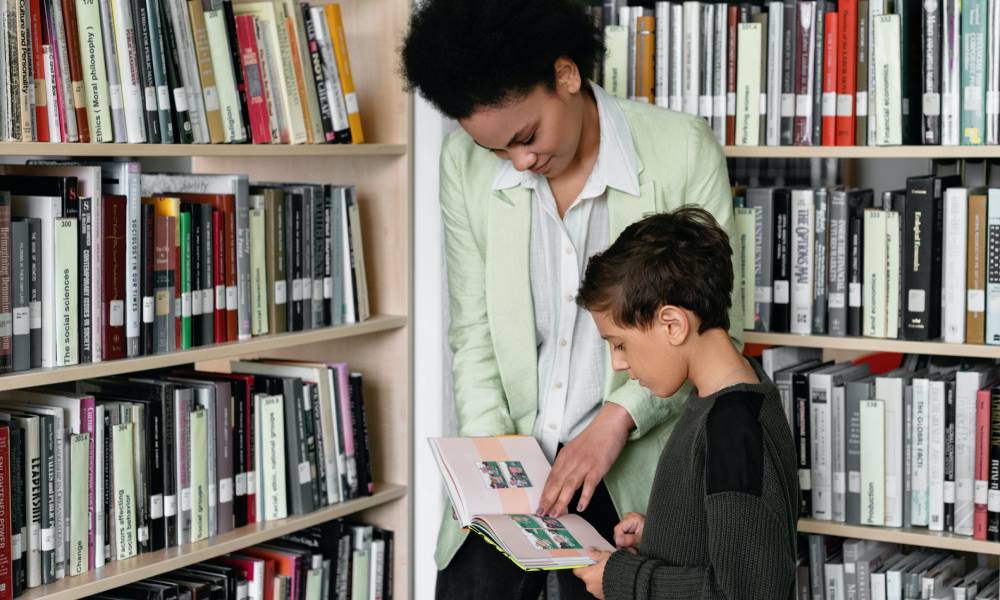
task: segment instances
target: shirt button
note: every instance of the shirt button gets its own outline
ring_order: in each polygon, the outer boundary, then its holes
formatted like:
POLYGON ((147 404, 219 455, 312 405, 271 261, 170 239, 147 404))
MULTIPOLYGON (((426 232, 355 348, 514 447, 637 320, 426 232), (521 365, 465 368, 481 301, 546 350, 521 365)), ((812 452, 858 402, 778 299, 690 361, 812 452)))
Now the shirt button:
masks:
POLYGON ((562 347, 568 346, 567 345, 568 342, 565 339, 563 339, 559 341, 559 345, 562 347))
POLYGON ((574 295, 572 294, 567 294, 566 297, 567 302, 574 302, 574 295))
POLYGON ((551 423, 547 425, 548 429, 553 431, 557 429, 557 425, 555 423, 551 423))
POLYGON ((562 382, 557 382, 554 387, 556 388, 554 389, 561 389, 563 386, 562 382))
POLYGON ((570 255, 574 252, 573 251, 572 247, 568 246, 565 249, 565 254, 570 255))

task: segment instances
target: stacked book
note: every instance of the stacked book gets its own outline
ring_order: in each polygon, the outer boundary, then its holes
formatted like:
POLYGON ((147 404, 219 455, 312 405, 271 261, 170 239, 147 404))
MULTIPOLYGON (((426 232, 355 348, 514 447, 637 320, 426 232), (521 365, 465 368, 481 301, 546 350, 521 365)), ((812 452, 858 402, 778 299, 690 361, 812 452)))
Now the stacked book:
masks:
POLYGON ((770 0, 763 2, 658 1, 649 8, 625 5, 625 0, 594 0, 591 12, 603 31, 608 53, 594 78, 612 93, 705 117, 720 143, 731 145, 897 145, 901 144, 970 145, 1000 144, 1000 42, 991 35, 1000 29, 1000 10, 987 0, 936 0, 925 2, 894 0, 770 0))
POLYGON ((755 331, 852 336, 975 344, 1000 344, 1000 215, 1000 189, 978 186, 969 166, 966 177, 933 175, 908 178, 905 188, 876 194, 872 190, 841 187, 811 189, 753 188, 736 190, 736 245, 739 258, 736 279, 744 307, 744 328, 755 331))
POLYGON ((985 566, 989 557, 982 555, 969 557, 951 554, 939 550, 903 547, 890 543, 856 539, 843 539, 810 534, 800 546, 796 570, 796 598, 804 600, 846 600, 850 598, 865 598, 875 600, 915 598, 958 600, 997 600, 999 583, 997 568, 985 566))
POLYGON ((263 334, 305 330, 360 321, 369 316, 360 213, 354 189, 349 186, 278 183, 251 184, 245 175, 185 175, 141 173, 139 162, 110 162, 95 164, 0 165, 0 371, 71 365, 162 353, 199 346, 249 339, 263 334))
POLYGON ((761 360, 780 393, 798 453, 801 516, 859 525, 917 528, 950 532, 983 540, 1000 541, 1000 432, 990 430, 991 419, 1000 416, 1000 369, 997 364, 908 355, 885 370, 876 366, 884 361, 868 359, 851 363, 823 362, 819 350, 788 348, 766 349, 761 360))
POLYGON ((235 3, 230 0, 31 0, 6 3, 0 11, 0 26, 6 39, 0 45, 0 140, 26 142, 206 143, 305 144, 364 142, 340 5, 334 3, 311 5, 290 0, 259 0, 235 3))
POLYGON ((289 598, 293 600, 391 600, 393 596, 393 568, 394 532, 367 525, 353 524, 335 520, 234 553, 137 582, 91 597, 100 600, 173 600, 181 598, 225 598, 231 600, 269 600, 273 598, 289 598))
POLYGON ((374 493, 362 377, 343 364, 261 360, 232 362, 229 373, 177 370, 80 381, 65 387, 0 393, 0 588, 16 596, 25 590, 95 569, 108 562, 211 538, 248 524, 275 521, 374 493))

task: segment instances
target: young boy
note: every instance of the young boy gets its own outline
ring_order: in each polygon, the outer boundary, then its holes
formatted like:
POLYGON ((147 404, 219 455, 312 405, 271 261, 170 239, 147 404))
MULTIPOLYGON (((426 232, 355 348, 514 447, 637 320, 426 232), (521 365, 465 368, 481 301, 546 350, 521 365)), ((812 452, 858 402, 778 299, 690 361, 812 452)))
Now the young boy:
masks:
POLYGON ((615 529, 616 553, 591 552, 597 564, 574 571, 594 596, 611 600, 640 598, 765 599, 793 598, 797 504, 796 454, 777 391, 757 365, 741 356, 727 333, 733 274, 729 238, 707 211, 687 206, 674 212, 651 216, 628 227, 608 250, 590 260, 576 301, 590 311, 603 338, 610 344, 614 370, 625 371, 657 397, 671 397, 690 381, 689 399, 659 460, 646 515, 627 513, 615 529))

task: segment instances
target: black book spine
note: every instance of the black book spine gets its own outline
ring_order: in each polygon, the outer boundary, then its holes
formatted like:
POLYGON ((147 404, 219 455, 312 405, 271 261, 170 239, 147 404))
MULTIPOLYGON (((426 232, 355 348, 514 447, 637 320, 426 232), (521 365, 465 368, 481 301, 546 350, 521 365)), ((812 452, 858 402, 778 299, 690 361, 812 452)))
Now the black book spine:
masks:
POLYGON ((323 302, 324 324, 329 326, 334 324, 333 315, 333 283, 332 279, 333 267, 333 258, 332 245, 333 241, 332 228, 332 205, 331 186, 323 185, 323 218, 324 226, 323 245, 324 263, 323 286, 323 302))
POLYGON ((306 41, 310 58, 310 64, 312 68, 312 80, 316 89, 320 115, 324 132, 324 140, 329 143, 334 141, 336 133, 334 127, 332 113, 325 87, 325 75, 323 71, 322 56, 315 34, 315 28, 309 4, 301 1, 300 5, 305 29, 306 41))
POLYGON ((357 468, 359 495, 372 495, 374 491, 374 485, 371 461, 367 419, 363 391, 363 379, 360 373, 351 373, 349 379, 349 387, 355 443, 355 459, 357 468))
POLYGON ((328 491, 327 474, 325 462, 325 450, 322 433, 321 412, 319 389, 317 385, 310 386, 311 396, 310 400, 313 422, 312 426, 314 445, 314 460, 316 467, 316 500, 315 505, 319 507, 327 505, 328 491))
POLYGON ((825 42, 825 15, 830 8, 826 0, 818 0, 815 4, 815 16, 813 25, 815 33, 814 56, 814 84, 812 92, 813 97, 812 120, 812 145, 822 145, 822 97, 825 42))
POLYGON ((112 557, 112 544, 114 539, 113 532, 114 527, 113 494, 114 487, 113 482, 113 426, 116 421, 113 417, 111 407, 106 407, 104 413, 104 449, 104 496, 103 500, 105 513, 105 557, 112 557))
POLYGON ((941 141, 941 40, 942 33, 941 2, 923 3, 921 24, 922 50, 921 58, 922 91, 921 123, 922 143, 928 145, 939 145, 941 141))
POLYGON ((293 193, 292 198, 292 220, 291 224, 292 234, 292 242, 294 250, 292 259, 293 273, 293 296, 294 300, 293 322, 295 331, 301 331, 305 329, 305 303, 303 286, 305 285, 304 262, 304 254, 306 250, 305 243, 304 218, 305 218, 303 197, 301 193, 293 193))
POLYGON ((849 197, 848 209, 849 213, 848 224, 848 336, 860 336, 862 327, 862 289, 864 249, 863 244, 863 213, 865 208, 871 207, 873 198, 871 190, 853 191, 849 197))
POLYGON ((79 359, 81 364, 93 363, 93 346, 92 295, 93 283, 92 279, 93 233, 93 205, 92 198, 79 198, 78 259, 78 293, 79 303, 78 307, 79 323, 79 359))
MULTIPOLYGON (((902 144, 907 145, 916 145, 921 143, 921 95, 921 53, 906 51, 900 57, 900 72, 902 103, 902 144)), ((921 46, 921 16, 922 10, 919 3, 895 2, 895 12, 900 16, 901 28, 901 48, 907 49, 921 46)))
POLYGON ((10 464, 11 524, 12 538, 11 543, 12 563, 13 597, 20 596, 26 587, 26 576, 25 543, 27 535, 24 510, 25 500, 24 463, 25 451, 23 429, 13 420, 8 423, 10 430, 10 464))
MULTIPOLYGON (((990 393, 990 435, 988 483, 989 487, 988 496, 995 498, 1000 495, 1000 388, 993 388, 990 393)), ((991 508, 996 505, 996 501, 989 503, 987 531, 987 539, 995 542, 1000 541, 1000 512, 995 511, 991 508)))
POLYGON ((222 0, 222 8, 223 8, 233 74, 239 95, 242 120, 245 125, 246 136, 245 143, 251 143, 250 126, 250 120, 248 106, 247 89, 242 66, 235 23, 235 17, 231 0, 222 0))
MULTIPOLYGON (((310 464, 306 427, 307 416, 303 409, 303 385, 300 379, 286 377, 283 381, 282 393, 285 399, 286 419, 286 428, 294 426, 296 430, 295 441, 298 447, 292 448, 287 448, 289 458, 295 457, 295 465, 289 465, 289 471, 296 474, 288 479, 289 486, 300 486, 301 502, 300 511, 296 514, 307 514, 315 509, 313 501, 313 483, 311 479, 307 488, 302 482, 302 478, 297 469, 310 464)), ((286 443, 293 441, 291 435, 286 435, 286 443)), ((289 500, 295 497, 289 489, 289 500)), ((294 506, 294 502, 290 502, 290 506, 294 506)))
POLYGON ((797 20, 796 0, 784 0, 783 22, 782 67, 782 77, 781 88, 782 96, 780 122, 780 137, 781 145, 792 145, 794 136, 794 115, 795 109, 794 98, 795 94, 797 45, 797 20))
POLYGON ((154 322, 155 318, 154 277, 155 245, 155 207, 151 204, 142 204, 141 227, 142 240, 141 253, 141 292, 142 298, 140 340, 140 349, 141 355, 148 356, 155 353, 155 333, 154 322))
POLYGON ((187 100, 185 88, 181 79, 180 60, 175 34, 170 20, 166 14, 163 0, 158 0, 159 20, 164 41, 166 45, 165 64, 171 99, 171 105, 175 121, 175 137, 179 143, 189 144, 194 142, 193 131, 187 104, 187 100))
POLYGON ((313 190, 313 200, 311 204, 313 211, 313 231, 311 252, 313 257, 311 278, 312 292, 312 328, 319 328, 328 324, 325 320, 325 314, 323 296, 323 281, 326 269, 325 260, 326 230, 324 201, 321 187, 315 186, 313 190))
POLYGON ((809 386, 809 372, 798 372, 793 375, 792 387, 793 399, 793 424, 797 453, 800 496, 799 515, 808 517, 812 515, 811 504, 811 446, 810 423, 809 386))
POLYGON ((151 36, 147 8, 145 0, 132 0, 131 5, 136 40, 135 50, 138 67, 140 83, 142 87, 142 97, 148 143, 161 143, 162 139, 160 128, 155 79, 153 71, 151 36))
POLYGON ((310 467, 311 485, 311 494, 314 509, 326 504, 320 501, 319 492, 320 488, 319 481, 319 465, 317 461, 316 449, 317 445, 316 426, 314 418, 313 391, 316 385, 312 384, 301 388, 303 396, 301 400, 303 432, 303 439, 307 458, 310 467))
POLYGON ((10 194, 5 191, 0 194, 0 371, 13 371, 13 348, 11 264, 11 217, 10 194))
POLYGON ((286 324, 286 331, 296 331, 295 325, 297 321, 294 316, 296 312, 295 303, 296 305, 294 264, 297 245, 294 238, 294 202, 295 194, 286 192, 284 206, 284 254, 286 290, 287 295, 286 324))
POLYGON ((54 540, 54 527, 56 527, 55 510, 55 437, 54 418, 47 415, 39 416, 40 431, 41 461, 45 471, 42 475, 41 496, 42 501, 41 520, 41 530, 42 542, 41 547, 42 581, 43 585, 54 582, 56 578, 57 563, 54 546, 47 550, 45 539, 50 536, 54 540))
POLYGON ((181 211, 190 214, 191 234, 190 254, 191 258, 191 296, 192 314, 191 325, 192 347, 201 346, 207 342, 203 340, 201 288, 202 284, 201 272, 202 264, 201 260, 202 244, 202 226, 197 204, 189 203, 182 203, 181 211))
POLYGON ((932 284, 932 272, 934 267, 932 258, 934 250, 933 237, 936 215, 933 182, 933 178, 909 178, 907 185, 907 208, 903 223, 904 229, 903 241, 904 285, 908 298, 904 306, 903 337, 908 340, 927 340, 937 338, 939 333, 932 330, 930 317, 935 297, 940 298, 940 285, 935 288, 932 284))
POLYGON ((956 438, 956 400, 955 381, 951 380, 946 383, 944 466, 944 531, 953 532, 955 523, 955 486, 956 450, 955 446, 956 438))
POLYGON ((41 323, 42 319, 41 312, 41 261, 42 257, 41 240, 41 219, 27 218, 29 226, 29 317, 31 364, 32 369, 41 368, 42 362, 41 323))
POLYGON ((147 505, 149 517, 149 539, 148 543, 150 552, 166 548, 166 531, 164 525, 163 501, 165 477, 166 477, 164 457, 168 447, 164 437, 164 424, 163 403, 153 401, 145 403, 146 426, 146 444, 147 474, 149 498, 147 505))
POLYGON ((202 302, 202 345, 212 345, 215 339, 214 316, 215 285, 214 280, 214 257, 213 240, 214 234, 212 220, 213 205, 206 203, 196 205, 200 215, 201 227, 201 252, 199 258, 201 262, 200 277, 200 283, 202 302))
POLYGON ((233 454, 234 465, 233 470, 235 482, 234 489, 234 527, 244 527, 248 522, 246 500, 247 456, 247 431, 246 427, 247 411, 247 400, 243 391, 243 386, 242 382, 233 381, 234 392, 233 415, 233 438, 235 448, 233 454))
POLYGON ((28 230, 28 223, 23 220, 16 220, 12 222, 11 235, 12 244, 11 257, 12 303, 12 313, 13 343, 12 350, 13 370, 21 371, 30 369, 30 344, 28 286, 29 269, 28 230))
POLYGON ((162 526, 164 542, 164 547, 174 546, 177 539, 178 518, 177 513, 177 491, 175 453, 176 426, 174 390, 172 386, 165 386, 160 402, 162 429, 161 459, 163 467, 162 479, 163 503, 163 521, 162 526))
POLYGON ((385 545, 383 579, 383 600, 393 600, 394 575, 393 570, 395 551, 394 533, 390 530, 379 530, 385 545))
POLYGON ((791 315, 790 306, 790 278, 791 274, 790 255, 790 236, 791 232, 790 221, 790 195, 788 190, 781 189, 774 192, 774 252, 773 277, 774 275, 771 332, 789 332, 791 315))

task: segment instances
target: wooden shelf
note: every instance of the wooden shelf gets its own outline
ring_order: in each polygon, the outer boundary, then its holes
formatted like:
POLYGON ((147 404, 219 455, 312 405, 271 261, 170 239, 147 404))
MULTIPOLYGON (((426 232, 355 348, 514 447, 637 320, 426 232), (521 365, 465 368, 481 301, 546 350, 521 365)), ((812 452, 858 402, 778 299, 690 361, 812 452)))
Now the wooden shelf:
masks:
POLYGON ((324 508, 306 515, 292 517, 277 521, 249 525, 203 541, 141 555, 127 560, 111 562, 100 568, 74 577, 67 577, 48 585, 27 590, 20 598, 24 600, 73 600, 99 593, 136 581, 155 576, 248 547, 315 525, 334 519, 343 517, 405 497, 407 491, 405 486, 384 483, 376 485, 375 494, 324 508))
POLYGON ((934 159, 963 158, 1000 158, 1000 146, 724 146, 726 157, 735 158, 834 158, 855 159, 870 158, 895 159, 914 158, 934 159))
POLYGON ((1000 555, 1000 543, 972 539, 968 536, 963 536, 945 532, 932 532, 925 528, 897 528, 851 525, 836 522, 805 519, 798 519, 798 533, 821 534, 849 538, 863 539, 961 552, 979 553, 993 555, 1000 555))
POLYGON ((24 371, 0 376, 0 391, 4 391, 73 381, 85 378, 101 377, 169 367, 202 361, 251 356, 275 350, 334 340, 361 336, 405 327, 409 321, 406 316, 382 315, 373 317, 362 323, 329 327, 309 331, 260 336, 246 341, 212 345, 163 354, 89 364, 24 371))
POLYGON ((744 342, 756 344, 790 346, 865 352, 888 352, 995 359, 1000 357, 1000 346, 972 344, 951 344, 938 341, 924 342, 860 337, 845 337, 775 333, 765 333, 744 331, 744 342))
POLYGON ((315 144, 309 145, 255 144, 88 144, 30 142, 0 142, 0 155, 96 157, 239 157, 243 158, 264 157, 303 157, 348 156, 353 157, 376 156, 404 156, 408 150, 406 144, 315 144))

